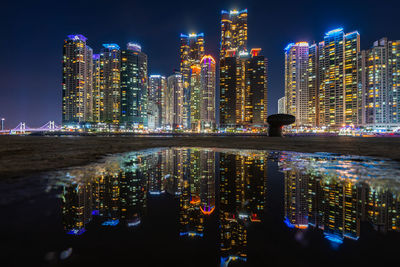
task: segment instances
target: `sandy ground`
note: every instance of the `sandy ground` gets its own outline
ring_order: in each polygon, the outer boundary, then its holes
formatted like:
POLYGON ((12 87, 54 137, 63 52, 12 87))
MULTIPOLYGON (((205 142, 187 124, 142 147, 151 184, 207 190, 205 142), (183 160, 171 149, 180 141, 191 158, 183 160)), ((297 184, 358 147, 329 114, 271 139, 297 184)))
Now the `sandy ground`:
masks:
POLYGON ((22 177, 40 172, 54 170, 62 168, 83 165, 100 159, 108 154, 117 153, 156 147, 171 147, 175 146, 231 148, 246 149, 280 150, 304 152, 323 152, 380 157, 384 157, 400 161, 400 138, 365 138, 343 137, 289 137, 281 138, 238 136, 223 137, 213 136, 152 137, 98 137, 92 136, 50 137, 28 136, 0 136, 0 180, 8 180, 12 178, 22 177))

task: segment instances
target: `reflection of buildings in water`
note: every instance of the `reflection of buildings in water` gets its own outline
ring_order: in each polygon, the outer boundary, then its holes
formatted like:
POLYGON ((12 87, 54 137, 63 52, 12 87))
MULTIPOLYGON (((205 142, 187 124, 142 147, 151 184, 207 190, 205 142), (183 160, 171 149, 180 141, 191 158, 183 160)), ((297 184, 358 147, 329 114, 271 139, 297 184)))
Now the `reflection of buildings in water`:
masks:
POLYGON ((63 188, 62 199, 62 219, 64 228, 68 234, 79 235, 85 232, 85 226, 92 218, 92 189, 90 183, 81 185, 75 183, 63 188))
POLYGON ((177 196, 181 195, 182 191, 184 177, 187 175, 187 171, 188 157, 186 149, 168 149, 163 151, 163 155, 162 159, 164 163, 163 166, 163 175, 166 179, 166 192, 172 195, 177 196))
POLYGON ((308 225, 322 229, 326 238, 334 243, 342 243, 344 238, 356 240, 360 237, 360 223, 362 220, 371 222, 375 229, 384 231, 393 230, 399 230, 400 216, 397 214, 400 207, 400 198, 395 194, 387 190, 380 190, 376 191, 373 187, 364 182, 358 183, 350 179, 326 177, 322 178, 311 175, 301 173, 295 169, 284 171, 285 181, 285 223, 290 227, 307 228, 308 225))
POLYGON ((198 236, 203 237, 205 216, 210 214, 214 211, 215 207, 215 152, 206 150, 191 149, 187 154, 188 164, 184 169, 182 193, 180 197, 180 211, 179 215, 180 229, 180 235, 193 237, 198 236))
POLYGON ((165 188, 164 177, 162 177, 163 163, 162 158, 163 160, 163 151, 162 153, 161 151, 151 155, 150 154, 147 165, 149 166, 147 176, 148 174, 148 181, 149 185, 148 186, 150 195, 159 195, 165 192, 165 188))
POLYGON ((383 232, 390 231, 400 231, 400 194, 394 194, 389 191, 381 190, 376 190, 369 188, 367 195, 367 201, 366 205, 367 209, 367 217, 371 222, 376 230, 383 231, 383 232))
POLYGON ((248 221, 257 222, 261 221, 261 214, 264 210, 265 200, 266 170, 266 158, 262 156, 248 155, 221 154, 220 159, 220 204, 221 258, 221 266, 225 266, 232 260, 247 260, 247 226, 248 221))
POLYGON ((288 171, 290 172, 285 172, 285 195, 284 193, 285 223, 290 227, 294 227, 304 229, 308 227, 308 220, 307 185, 308 180, 307 175, 303 175, 298 173, 288 171))
POLYGON ((146 198, 148 175, 149 166, 146 157, 137 156, 130 160, 122 170, 102 171, 97 177, 73 184, 64 188, 62 197, 63 201, 62 209, 64 226, 68 234, 82 234, 85 230, 85 225, 91 220, 93 215, 98 215, 105 226, 113 226, 117 225, 122 221, 128 226, 134 226, 139 225, 146 209, 146 198))

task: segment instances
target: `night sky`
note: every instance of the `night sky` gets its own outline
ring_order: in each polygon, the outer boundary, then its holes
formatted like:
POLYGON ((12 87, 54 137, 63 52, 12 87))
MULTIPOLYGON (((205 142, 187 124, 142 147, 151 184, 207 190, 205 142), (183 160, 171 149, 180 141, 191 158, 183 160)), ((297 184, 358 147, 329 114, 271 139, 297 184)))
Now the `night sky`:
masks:
POLYGON ((123 48, 128 41, 138 42, 149 58, 149 74, 169 75, 179 67, 179 33, 204 32, 205 38, 206 52, 217 57, 219 49, 220 35, 220 13, 222 9, 248 9, 248 48, 260 47, 269 61, 268 114, 277 113, 277 100, 284 95, 284 58, 283 49, 289 42, 306 41, 310 42, 322 40, 325 32, 338 27, 343 27, 346 32, 357 30, 361 33, 361 49, 368 49, 378 38, 400 39, 400 0, 363 1, 343 0, 327 1, 263 1, 223 1, 217 0, 187 1, 104 1, 100 0, 92 1, 13 1, 2 2, 1 28, 0 93, 0 117, 6 117, 6 128, 13 128, 22 120, 32 127, 40 126, 53 119, 59 124, 61 120, 62 47, 64 38, 70 34, 84 34, 88 39, 88 44, 98 53, 103 43, 117 43, 123 48))

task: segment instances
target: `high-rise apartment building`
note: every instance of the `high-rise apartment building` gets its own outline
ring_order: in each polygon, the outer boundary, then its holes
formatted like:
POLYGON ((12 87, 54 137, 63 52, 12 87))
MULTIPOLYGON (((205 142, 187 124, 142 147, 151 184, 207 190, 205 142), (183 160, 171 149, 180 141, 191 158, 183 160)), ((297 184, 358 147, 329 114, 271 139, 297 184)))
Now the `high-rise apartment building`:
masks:
POLYGON ((207 55, 202 58, 200 63, 201 71, 201 83, 200 106, 200 113, 201 129, 214 129, 216 126, 216 94, 216 63, 214 59, 211 55, 207 55))
POLYGON ((171 127, 171 129, 179 129, 183 128, 184 116, 184 105, 183 107, 184 98, 183 75, 177 72, 167 78, 167 91, 165 99, 165 107, 166 105, 165 114, 166 119, 165 122, 165 127, 171 127))
POLYGON ((224 9, 221 13, 221 37, 220 60, 226 56, 226 52, 233 49, 237 51, 243 51, 247 50, 247 9, 239 11, 235 10, 225 11, 224 9))
POLYGON ((100 89, 101 88, 100 81, 101 66, 100 61, 100 54, 93 54, 93 106, 93 122, 95 123, 99 123, 100 121, 100 113, 102 108, 101 103, 102 93, 100 89))
POLYGON ((309 91, 307 87, 308 78, 307 75, 307 70, 309 58, 309 44, 306 42, 299 42, 295 44, 291 42, 285 49, 285 86, 286 108, 287 113, 296 116, 296 121, 295 126, 308 126, 308 111, 309 91))
POLYGON ((258 126, 262 126, 266 124, 267 110, 267 62, 264 56, 260 55, 260 49, 252 49, 250 53, 247 50, 247 9, 240 11, 234 10, 221 12, 221 37, 220 60, 220 125, 222 128, 258 126))
POLYGON ((323 73, 323 79, 320 85, 320 97, 322 96, 324 102, 320 102, 319 112, 322 113, 323 121, 320 120, 320 125, 338 128, 347 125, 359 125, 361 122, 361 89, 359 85, 358 57, 360 50, 360 36, 358 32, 354 32, 345 34, 341 28, 326 32, 324 39, 324 45, 321 52, 320 62, 324 68, 323 73))
POLYGON ((148 105, 148 78, 147 55, 141 51, 141 46, 134 43, 127 43, 127 49, 121 51, 121 123, 127 127, 147 127, 148 105))
POLYGON ((309 46, 308 56, 307 73, 307 89, 306 87, 308 97, 307 110, 307 122, 306 124, 312 127, 315 127, 319 125, 319 99, 318 95, 319 91, 319 59, 318 55, 319 50, 319 46, 317 44, 313 44, 309 46))
POLYGON ((120 47, 116 44, 104 44, 100 54, 100 82, 101 104, 100 118, 101 122, 113 124, 118 125, 120 121, 121 107, 121 52, 120 47))
POLYGON ((400 107, 398 106, 400 94, 400 41, 390 41, 386 38, 382 38, 374 43, 372 48, 363 52, 361 59, 365 63, 363 71, 365 72, 363 83, 364 91, 364 106, 365 126, 377 128, 391 128, 400 126, 400 122, 399 118, 400 107))
POLYGON ((286 98, 285 96, 280 98, 278 100, 278 114, 286 114, 286 98))
POLYGON ((150 75, 149 78, 149 90, 148 101, 150 102, 154 102, 158 109, 158 113, 156 117, 156 121, 155 123, 157 128, 162 127, 163 123, 165 120, 165 96, 167 89, 167 81, 165 76, 157 75, 150 75))
POLYGON ((325 33, 324 41, 311 45, 305 42, 288 45, 285 51, 285 92, 287 112, 297 117, 295 126, 320 127, 326 127, 336 129, 346 126, 359 126, 363 124, 363 104, 361 76, 360 45, 360 36, 358 32, 344 33, 343 29, 339 28, 325 33))
POLYGON ((92 76, 93 70, 93 60, 92 62, 93 51, 86 43, 87 38, 82 35, 70 35, 64 40, 63 53, 63 61, 62 104, 62 121, 63 125, 75 124, 85 122, 91 122, 93 118, 92 114, 93 106, 93 98, 92 94, 93 86, 92 76))
POLYGON ((190 121, 191 129, 196 131, 199 132, 200 130, 200 106, 202 90, 201 77, 201 69, 200 65, 196 64, 195 64, 191 66, 190 81, 190 116, 190 121))
POLYGON ((220 62, 220 127, 233 127, 236 123, 236 113, 235 115, 236 107, 236 58, 234 50, 228 50, 225 57, 221 57, 220 62))
POLYGON ((221 59, 220 90, 220 125, 224 128, 230 127, 255 126, 262 126, 266 124, 267 112, 267 62, 264 56, 260 55, 260 49, 252 49, 250 53, 245 51, 240 51, 237 55, 234 50, 227 51, 226 56, 221 59))
POLYGON ((202 33, 197 34, 195 33, 188 34, 190 35, 181 34, 180 39, 180 71, 182 75, 183 79, 184 95, 184 127, 189 128, 191 124, 190 120, 191 116, 190 113, 191 109, 190 104, 191 89, 190 87, 191 79, 190 75, 192 70, 191 67, 199 64, 201 59, 204 55, 204 34, 202 33))

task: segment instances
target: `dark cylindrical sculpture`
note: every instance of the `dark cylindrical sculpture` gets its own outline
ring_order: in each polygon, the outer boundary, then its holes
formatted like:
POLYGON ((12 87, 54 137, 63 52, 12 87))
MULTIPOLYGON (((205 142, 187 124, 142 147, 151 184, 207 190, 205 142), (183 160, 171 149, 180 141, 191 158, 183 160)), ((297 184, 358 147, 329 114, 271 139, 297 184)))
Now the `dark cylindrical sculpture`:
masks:
POLYGON ((282 137, 282 129, 284 125, 289 125, 295 122, 295 116, 287 114, 275 114, 268 116, 267 121, 269 125, 269 128, 268 133, 270 137, 282 137))

